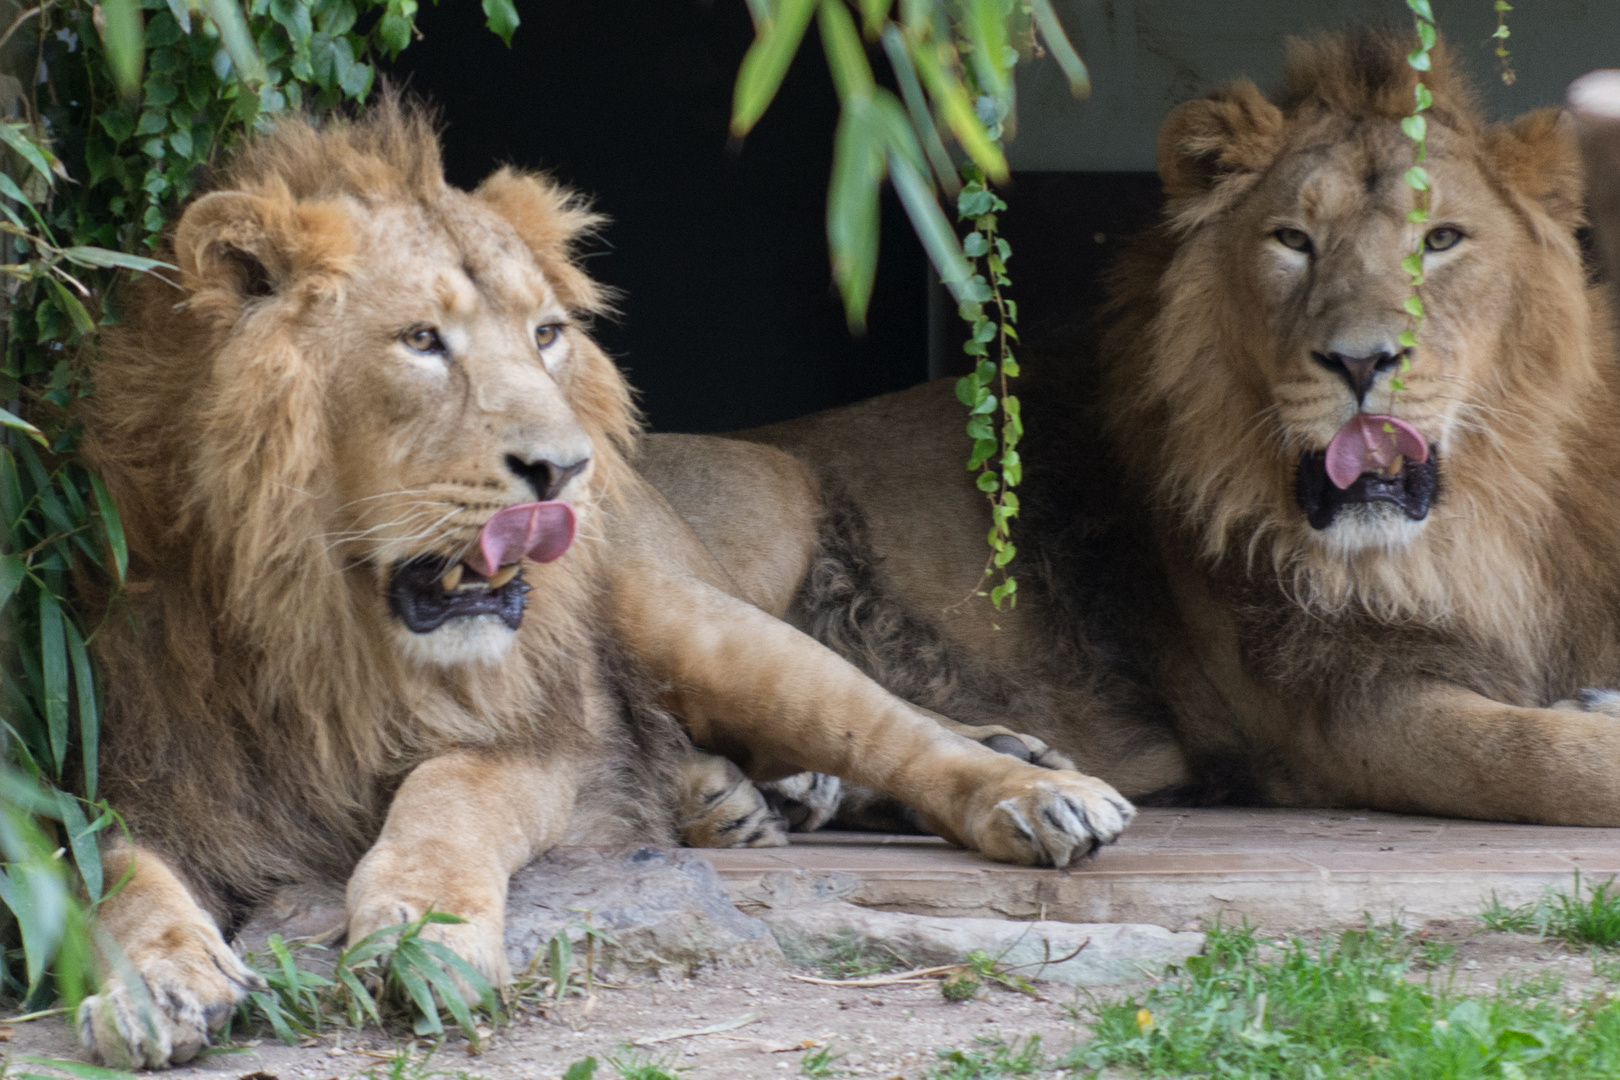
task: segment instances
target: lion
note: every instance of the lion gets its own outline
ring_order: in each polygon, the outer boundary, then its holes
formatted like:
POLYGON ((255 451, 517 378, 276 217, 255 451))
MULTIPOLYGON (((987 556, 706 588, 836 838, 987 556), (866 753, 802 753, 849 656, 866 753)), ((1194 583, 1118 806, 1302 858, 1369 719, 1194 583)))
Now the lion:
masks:
MULTIPOLYGON (((753 485, 747 498, 786 521, 798 470, 814 470, 817 527, 798 534, 810 566, 788 615, 905 697, 968 722, 996 721, 1033 733, 1137 802, 1336 806, 1566 825, 1620 825, 1620 426, 1620 383, 1611 288, 1588 285, 1580 244, 1584 183, 1569 118, 1551 109, 1488 126, 1442 46, 1426 76, 1429 220, 1411 222, 1413 146, 1401 128, 1417 82, 1402 43, 1365 30, 1290 43, 1285 88, 1271 99, 1246 80, 1173 110, 1156 151, 1167 208, 1116 269, 1099 333, 1027 360, 1024 511, 1017 524, 1018 609, 949 608, 983 572, 988 509, 960 467, 962 413, 943 382, 728 439, 653 437, 639 466, 689 521, 703 522, 692 477, 770 458, 783 482, 753 485), (1420 251, 1422 324, 1412 346, 1405 256, 1420 251)), ((748 557, 741 537, 698 529, 726 566, 748 557)))
POLYGON ((576 242, 601 222, 578 198, 542 176, 503 168, 470 193, 447 184, 431 119, 391 96, 354 123, 283 119, 239 150, 174 225, 164 247, 179 282, 131 281, 119 323, 105 332, 84 419, 86 457, 106 481, 128 536, 129 572, 95 641, 107 684, 100 790, 126 817, 129 839, 104 846, 105 880, 120 884, 97 909, 109 940, 105 979, 78 1012, 82 1038, 108 1064, 159 1067, 190 1059, 262 979, 227 947, 222 930, 284 885, 345 883, 351 941, 438 909, 466 920, 427 928, 495 985, 509 977, 502 938, 507 877, 556 843, 779 843, 776 821, 749 782, 816 769, 898 797, 940 833, 1000 860, 1061 866, 1118 835, 1133 811, 1108 785, 1065 769, 1039 768, 982 744, 1006 733, 941 724, 749 601, 686 525, 632 469, 639 428, 627 383, 586 329, 610 298, 575 263, 576 242))

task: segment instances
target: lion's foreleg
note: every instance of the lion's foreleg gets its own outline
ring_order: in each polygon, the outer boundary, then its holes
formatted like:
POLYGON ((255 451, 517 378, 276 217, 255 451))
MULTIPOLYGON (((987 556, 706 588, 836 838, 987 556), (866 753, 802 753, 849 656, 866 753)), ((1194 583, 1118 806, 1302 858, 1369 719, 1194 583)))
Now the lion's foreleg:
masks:
POLYGON ((614 606, 620 636, 668 687, 669 704, 701 747, 747 747, 750 773, 764 780, 802 769, 824 772, 892 794, 917 810, 935 831, 1002 860, 1060 865, 1117 835, 1133 812, 1128 803, 1104 782, 1071 771, 1042 769, 987 748, 938 724, 932 717, 889 693, 846 661, 787 624, 695 577, 665 572, 655 564, 628 559, 620 564, 614 606))
POLYGON ((99 905, 96 918, 105 935, 101 992, 84 1000, 76 1016, 82 1041, 103 1063, 120 1068, 160 1068, 191 1060, 208 1041, 209 1033, 221 1027, 249 991, 264 989, 264 982, 227 947, 219 929, 166 861, 150 850, 117 841, 105 846, 102 859, 105 879, 114 884, 130 874, 128 882, 99 905))
POLYGON ((1377 700, 1357 709, 1341 706, 1322 738, 1305 741, 1308 758, 1300 761, 1339 802, 1384 809, 1474 818, 1572 825, 1620 825, 1620 722, 1600 709, 1528 708, 1503 704, 1453 684, 1425 680, 1384 687, 1377 700))
POLYGON ((575 800, 577 771, 565 760, 501 759, 470 752, 456 752, 426 761, 409 774, 393 798, 381 834, 350 876, 347 889, 348 937, 351 944, 376 931, 415 920, 430 909, 457 915, 467 922, 430 926, 424 933, 449 945, 497 988, 511 977, 503 944, 506 889, 510 874, 560 841, 566 832, 575 800))

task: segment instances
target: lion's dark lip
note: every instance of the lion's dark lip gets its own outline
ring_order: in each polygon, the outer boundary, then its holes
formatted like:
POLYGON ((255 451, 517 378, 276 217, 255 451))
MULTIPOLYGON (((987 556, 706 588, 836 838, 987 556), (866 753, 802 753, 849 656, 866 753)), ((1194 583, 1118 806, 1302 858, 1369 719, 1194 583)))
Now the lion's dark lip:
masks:
POLYGON ((1301 452, 1296 478, 1296 500, 1313 529, 1324 530, 1330 526, 1342 506, 1358 503, 1385 502, 1395 505, 1412 521, 1422 521, 1439 493, 1439 451, 1432 444, 1427 460, 1419 465, 1408 461, 1396 476, 1364 472, 1346 489, 1337 489, 1326 476, 1326 450, 1301 452))
POLYGON ((452 564, 451 559, 428 554, 397 564, 393 570, 388 590, 389 609, 412 632, 422 634, 434 631, 450 619, 483 615, 497 615, 513 632, 519 628, 526 606, 526 598, 531 588, 523 579, 521 573, 500 588, 446 591, 441 580, 452 564))

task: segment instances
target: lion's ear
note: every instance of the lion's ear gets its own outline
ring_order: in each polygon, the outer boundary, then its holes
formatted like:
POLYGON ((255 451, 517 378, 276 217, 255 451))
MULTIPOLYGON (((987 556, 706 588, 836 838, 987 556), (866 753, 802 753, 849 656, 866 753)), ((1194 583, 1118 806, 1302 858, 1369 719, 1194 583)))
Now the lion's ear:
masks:
POLYGON ((334 203, 297 203, 283 193, 255 194, 239 191, 220 191, 203 196, 188 208, 176 228, 174 243, 176 261, 193 293, 220 289, 240 300, 279 294, 294 284, 345 272, 355 247, 346 212, 334 203))
POLYGON ((574 247, 578 239, 597 230, 607 219, 590 211, 581 198, 542 175, 524 173, 506 166, 487 178, 473 194, 490 206, 514 228, 535 257, 563 303, 571 309, 592 314, 610 309, 608 292, 574 263, 574 247))
POLYGON ((1573 121, 1565 111, 1554 108, 1546 108, 1531 112, 1509 123, 1491 127, 1484 135, 1485 152, 1515 191, 1536 203, 1563 228, 1571 232, 1584 223, 1584 176, 1573 121))
POLYGON ((1175 108, 1159 130, 1155 161, 1167 195, 1171 199, 1192 197, 1205 193, 1223 176, 1262 170, 1274 157, 1284 117, 1282 113, 1249 80, 1241 80, 1207 98, 1187 102, 1175 108))

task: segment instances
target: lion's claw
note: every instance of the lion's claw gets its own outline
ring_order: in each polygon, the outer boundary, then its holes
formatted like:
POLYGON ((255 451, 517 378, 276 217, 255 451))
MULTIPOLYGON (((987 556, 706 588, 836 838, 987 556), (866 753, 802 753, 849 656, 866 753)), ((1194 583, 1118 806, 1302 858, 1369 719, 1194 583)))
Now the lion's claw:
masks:
POLYGON ((76 1017, 81 1040, 103 1064, 117 1068, 161 1068, 190 1061, 209 1041, 209 1033, 223 1026, 233 1011, 250 993, 265 991, 267 984, 220 941, 162 956, 139 965, 140 986, 132 987, 116 977, 107 980, 101 992, 83 1000, 76 1017))
POLYGON ((992 857, 1025 864, 1064 867, 1101 845, 1113 842, 1136 814, 1132 805, 1104 782, 1079 774, 1042 772, 1032 782, 1020 776, 1019 792, 999 798, 993 805, 987 827, 981 831, 980 850, 992 857))

